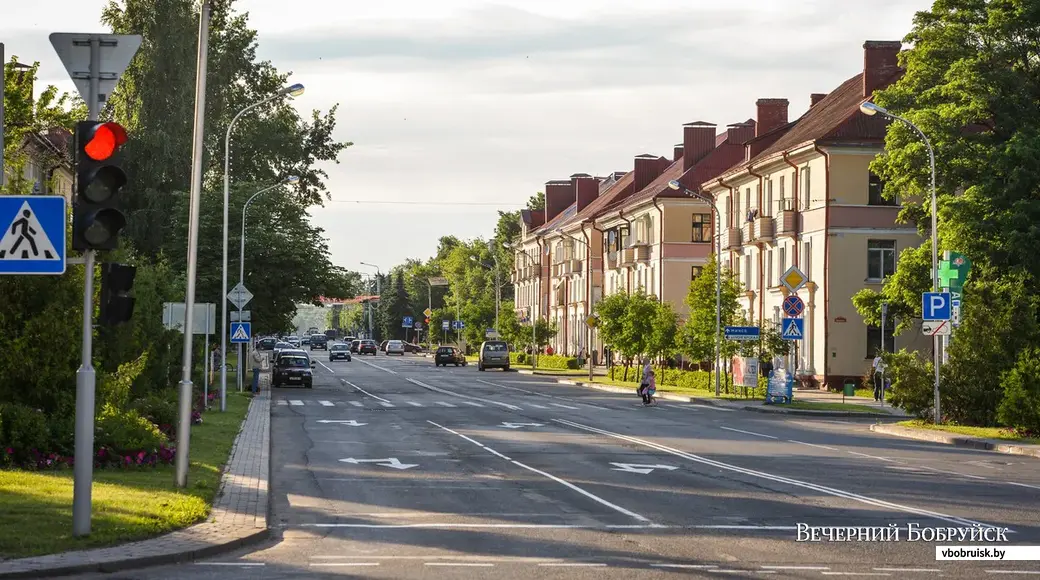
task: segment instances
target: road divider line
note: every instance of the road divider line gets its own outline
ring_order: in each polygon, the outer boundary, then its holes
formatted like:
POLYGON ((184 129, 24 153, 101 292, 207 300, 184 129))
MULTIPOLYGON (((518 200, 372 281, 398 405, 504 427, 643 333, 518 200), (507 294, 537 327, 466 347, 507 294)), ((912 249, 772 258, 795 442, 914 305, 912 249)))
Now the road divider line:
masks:
POLYGON ((363 567, 380 566, 380 562, 311 562, 308 566, 315 567, 363 567))
POLYGON ((379 403, 384 407, 389 408, 393 408, 396 406, 395 405, 389 402, 385 402, 386 401, 379 403))
POLYGON ((929 517, 965 527, 980 526, 984 528, 992 528, 997 526, 925 509, 890 502, 834 488, 737 466, 699 456, 644 439, 638 438, 593 427, 567 420, 553 419, 553 421, 574 428, 638 444, 705 465, 818 492, 868 505, 929 517))
POLYGON ((651 567, 658 568, 690 569, 709 569, 718 568, 717 565, 686 564, 671 564, 658 563, 654 564, 650 564, 651 567))
POLYGON ((832 451, 841 451, 837 448, 824 445, 810 443, 794 440, 788 440, 789 442, 807 446, 824 449, 832 451))
POLYGON ((895 460, 888 458, 866 454, 858 452, 852 451, 847 451, 847 453, 854 455, 886 462, 897 463, 895 460))
POLYGON ((340 379, 343 383, 350 386, 368 396, 381 402, 386 403, 391 403, 387 399, 381 398, 344 379, 340 379))
POLYGON ((450 567, 493 567, 494 563, 480 562, 426 562, 423 564, 427 566, 450 567))
POLYGON ((406 403, 414 407, 422 407, 423 405, 417 402, 409 401, 406 403))
POLYGON ((278 399, 280 400, 277 400, 277 405, 282 406, 286 406, 289 404, 287 400, 282 399, 278 399))
POLYGON ((445 402, 439 401, 437 401, 436 404, 441 406, 443 407, 452 408, 456 408, 457 406, 453 404, 445 402))
POLYGON ((927 572, 938 573, 942 571, 939 569, 911 568, 886 568, 881 567, 877 568, 873 568, 874 571, 889 572, 927 572))
POLYGON ((557 403, 550 403, 550 405, 562 408, 573 410, 577 410, 580 408, 578 407, 570 406, 557 403))
POLYGON ((335 374, 335 371, 331 368, 320 361, 316 361, 317 363, 330 372, 330 373, 335 374))
POLYGON ((759 567, 763 569, 778 570, 830 570, 830 567, 822 566, 807 566, 785 565, 762 565, 759 567))
POLYGON ((379 365, 362 360, 359 355, 357 360, 362 363, 371 367, 376 368, 385 372, 396 375, 399 374, 395 371, 379 365))
POLYGON ((680 406, 685 407, 702 408, 716 411, 727 412, 734 412, 734 409, 730 409, 712 405, 696 404, 688 404, 680 406))
POLYGON ((779 438, 777 437, 744 430, 722 426, 719 428, 726 430, 755 436, 765 438, 776 440, 779 438))
MULTIPOLYGON (((566 487, 598 503, 634 519, 643 522, 650 523, 650 519, 612 503, 589 492, 578 486, 546 472, 524 464, 515 460, 505 458, 510 462, 517 466, 542 476, 566 487)), ((451 429, 428 420, 427 422, 439 428, 462 438, 500 457, 506 457, 485 445, 469 437, 451 429)))
MULTIPOLYGON (((526 524, 522 523, 494 524, 488 524, 448 522, 430 522, 426 523, 392 524, 361 524, 339 523, 300 523, 298 527, 319 528, 346 528, 371 529, 444 528, 477 529, 615 529, 615 526, 572 524, 526 524)), ((678 528, 678 526, 667 526, 652 524, 646 524, 638 526, 626 526, 625 529, 667 529, 678 528)))
MULTIPOLYGON (((577 401, 573 398, 556 396, 523 389, 517 387, 513 387, 478 379, 477 382, 500 388, 517 391, 523 393, 550 399, 564 400, 570 402, 579 403, 591 407, 604 410, 610 410, 609 408, 577 401)), ((532 403, 532 406, 545 409, 545 407, 534 405, 532 403)), ((556 385, 558 383, 543 383, 556 385)))
POLYGON ((1014 482, 1003 482, 1009 485, 1034 489, 1040 490, 1040 486, 1033 485, 1014 482))
POLYGON ((549 567, 606 567, 607 563, 581 562, 550 562, 548 563, 539 563, 538 566, 549 567))
POLYGON ((522 410, 521 407, 488 399, 461 394, 456 392, 432 386, 412 378, 407 378, 406 380, 426 389, 462 399, 474 400, 496 405, 513 410, 518 411, 522 410))
POLYGON ((195 562, 194 565, 209 566, 232 566, 255 567, 261 567, 267 565, 262 562, 195 562))

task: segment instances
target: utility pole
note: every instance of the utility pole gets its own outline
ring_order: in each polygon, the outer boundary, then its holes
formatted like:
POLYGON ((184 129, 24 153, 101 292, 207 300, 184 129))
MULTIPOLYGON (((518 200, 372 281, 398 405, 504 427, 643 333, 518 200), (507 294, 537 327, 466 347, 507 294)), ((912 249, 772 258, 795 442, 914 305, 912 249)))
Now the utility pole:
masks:
POLYGON ((3 43, 0 43, 0 188, 5 184, 6 170, 4 164, 4 105, 6 77, 6 66, 5 47, 3 43))

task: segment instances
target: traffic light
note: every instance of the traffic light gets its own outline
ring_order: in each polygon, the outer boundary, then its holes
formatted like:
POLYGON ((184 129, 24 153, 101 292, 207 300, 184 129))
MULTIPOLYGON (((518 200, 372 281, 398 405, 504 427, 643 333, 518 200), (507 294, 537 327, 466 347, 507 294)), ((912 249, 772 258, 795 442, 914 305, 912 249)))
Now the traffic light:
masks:
POLYGON ((75 169, 76 173, 75 196, 73 204, 73 232, 72 247, 77 250, 111 250, 117 248, 119 233, 126 225, 125 215, 118 209, 120 189, 127 183, 126 173, 118 165, 117 151, 127 140, 126 130, 116 122, 83 121, 76 124, 75 140, 75 169))
POLYGON ((133 297, 127 296, 133 286, 137 267, 113 263, 103 263, 102 268, 99 324, 114 325, 129 321, 132 317, 135 301, 133 297))

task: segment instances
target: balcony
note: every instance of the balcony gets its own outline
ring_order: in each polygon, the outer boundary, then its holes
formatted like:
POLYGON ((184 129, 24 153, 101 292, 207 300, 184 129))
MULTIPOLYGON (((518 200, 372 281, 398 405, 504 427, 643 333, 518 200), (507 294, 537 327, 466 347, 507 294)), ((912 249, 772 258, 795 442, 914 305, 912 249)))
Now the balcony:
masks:
POLYGON ((623 266, 629 266, 635 264, 635 250, 632 246, 628 248, 624 248, 621 252, 620 265, 623 266))
POLYGON ((618 266, 618 252, 609 252, 606 257, 606 269, 616 269, 618 266))
POLYGON ((559 276, 566 276, 572 273, 572 260, 565 260, 559 264, 559 276))
POLYGON ((648 244, 642 244, 642 243, 634 246, 633 248, 635 252, 635 260, 641 262, 648 262, 650 258, 650 248, 648 244))
POLYGON ((738 227, 730 227, 723 232, 721 243, 722 250, 739 248, 742 244, 742 229, 738 227))
POLYGON ((794 235, 798 233, 799 215, 796 209, 796 200, 790 198, 780 199, 780 208, 775 218, 775 235, 794 235))
POLYGON ((766 242, 774 240, 774 220, 770 217, 757 217, 754 222, 754 240, 760 242, 766 242))
POLYGON ((579 259, 572 259, 571 262, 571 270, 572 274, 581 274, 584 272, 583 261, 579 259))

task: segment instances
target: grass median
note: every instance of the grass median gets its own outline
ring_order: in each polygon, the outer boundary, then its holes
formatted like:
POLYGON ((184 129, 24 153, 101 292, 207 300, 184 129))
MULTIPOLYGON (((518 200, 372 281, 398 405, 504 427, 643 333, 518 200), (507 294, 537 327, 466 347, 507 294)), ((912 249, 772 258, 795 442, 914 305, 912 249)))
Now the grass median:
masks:
POLYGON ((937 425, 918 419, 896 423, 900 426, 923 430, 938 431, 963 435, 980 439, 986 439, 999 440, 1023 444, 1040 445, 1040 438, 1034 438, 1022 436, 1009 429, 1000 427, 978 427, 942 424, 937 425))
POLYGON ((218 489, 222 471, 246 413, 251 396, 228 392, 226 412, 210 411, 203 415, 203 423, 192 427, 188 486, 184 489, 175 488, 173 465, 141 469, 95 469, 92 490, 92 533, 84 538, 72 537, 73 474, 71 470, 52 472, 0 471, 0 554, 1 558, 16 558, 106 546, 149 538, 194 524, 206 518, 218 489))
POLYGON ((828 402, 794 401, 793 403, 781 405, 784 408, 821 411, 841 411, 863 413, 888 414, 887 408, 885 409, 852 403, 828 402))

